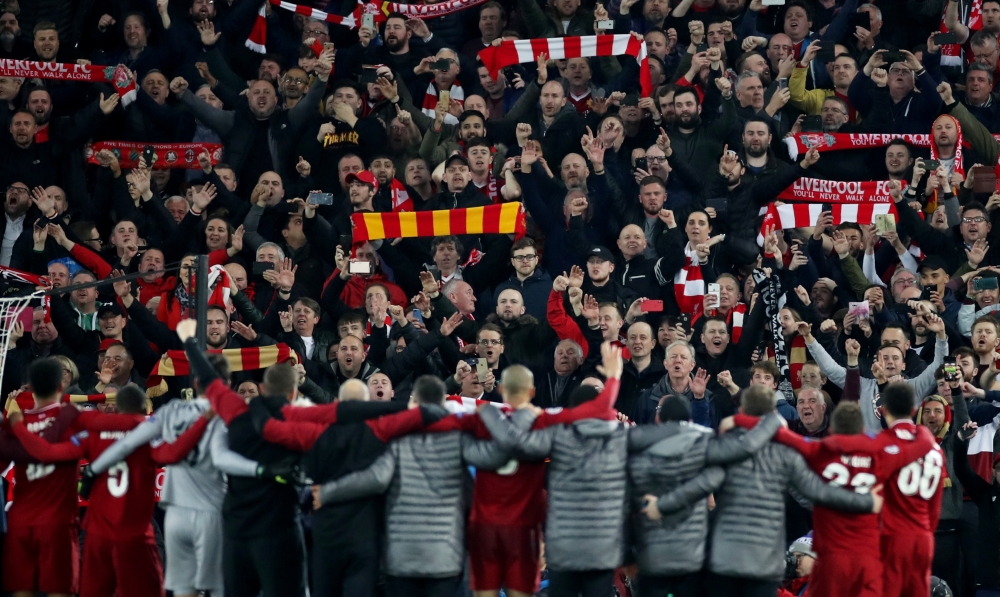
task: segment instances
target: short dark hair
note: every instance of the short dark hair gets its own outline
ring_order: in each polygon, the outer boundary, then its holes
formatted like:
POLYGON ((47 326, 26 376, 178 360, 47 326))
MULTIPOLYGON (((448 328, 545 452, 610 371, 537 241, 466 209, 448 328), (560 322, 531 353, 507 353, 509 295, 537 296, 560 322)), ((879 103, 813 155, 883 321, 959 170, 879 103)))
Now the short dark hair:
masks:
POLYGON ((815 24, 815 17, 812 9, 807 3, 802 0, 791 0, 786 6, 784 12, 793 7, 800 7, 805 11, 807 18, 808 22, 815 24))
POLYGON ((418 404, 428 404, 443 405, 447 394, 445 385, 438 377, 431 375, 422 375, 415 380, 411 394, 418 404))
POLYGON ((856 435, 864 432, 864 419, 859 404, 855 402, 850 402, 844 401, 837 405, 832 414, 830 420, 831 432, 835 434, 852 435, 856 435))
POLYGON ((263 381, 270 396, 287 396, 292 393, 298 387, 298 373, 289 363, 278 363, 267 368, 265 372, 263 381))
POLYGON ((476 110, 464 110, 459 116, 457 120, 459 126, 466 120, 472 117, 477 117, 482 120, 485 127, 487 121, 484 115, 480 111, 476 110))
POLYGON ((678 87, 675 92, 674 97, 674 101, 676 102, 678 97, 684 94, 692 94, 694 98, 696 105, 700 105, 701 103, 700 97, 694 87, 678 87))
POLYGON ((433 256, 436 252, 439 245, 446 243, 454 244, 453 245, 456 251, 461 255, 464 251, 464 247, 458 236, 451 235, 447 236, 438 236, 433 238, 431 242, 431 255, 433 256))
POLYGON ((669 394, 662 397, 657 407, 659 421, 662 423, 670 421, 691 421, 691 412, 690 403, 687 398, 673 394, 669 394))
POLYGON ((895 382, 887 385, 881 392, 881 405, 889 414, 896 418, 907 418, 911 417, 914 409, 914 395, 912 387, 908 383, 902 382, 895 382))
POLYGON ((115 401, 116 410, 122 413, 131 414, 144 414, 146 411, 146 405, 147 397, 144 391, 138 387, 135 383, 129 383, 116 392, 115 401))
POLYGON ((500 13, 500 19, 506 22, 507 18, 507 14, 505 9, 500 3, 495 0, 490 0, 482 6, 480 10, 481 15, 482 11, 488 8, 494 8, 499 9, 500 13))
MULTIPOLYGON (((957 358, 965 357, 972 358, 975 362, 977 356, 973 349, 967 346, 963 346, 958 348, 952 352, 951 356, 957 358)), ((978 361, 976 361, 977 365, 978 367, 978 361)), ((996 1, 1000 2, 1000 0, 996 1)))
POLYGON ((765 360, 754 363, 750 368, 751 377, 754 371, 760 371, 763 373, 770 374, 777 382, 780 378, 780 371, 774 362, 770 360, 765 360))
POLYGON ((358 323, 364 323, 365 319, 364 315, 357 311, 348 311, 338 319, 336 326, 338 329, 343 326, 358 323))
POLYGON ((773 389, 757 385, 759 386, 751 386, 743 391, 741 398, 741 407, 744 414, 752 416, 763 416, 772 413, 776 407, 775 391, 773 389))
POLYGON ((504 338, 504 334, 502 328, 495 324, 491 323, 486 323, 477 331, 476 335, 477 341, 480 337, 482 332, 486 331, 498 333, 502 342, 504 338))
POLYGON ((980 211, 984 214, 988 213, 984 205, 978 201, 971 201, 962 207, 962 215, 971 210, 976 210, 980 211))
POLYGON ((466 144, 466 155, 471 148, 480 146, 485 147, 492 150, 492 145, 486 138, 482 137, 476 137, 469 140, 466 144))
POLYGON ((318 302, 312 298, 306 297, 300 297, 294 302, 303 304, 303 306, 313 310, 317 317, 321 316, 321 308, 318 302))
POLYGON ((404 22, 408 21, 410 17, 403 13, 399 12, 392 12, 387 15, 386 20, 387 21, 391 19, 400 19, 404 21, 404 22))
POLYGON ((33 36, 40 31, 50 30, 54 30, 58 32, 58 28, 56 24, 51 21, 45 20, 37 23, 34 27, 32 32, 33 36))
POLYGON ((62 381, 62 364, 54 357, 35 360, 29 367, 28 376, 32 391, 36 395, 43 398, 49 398, 56 394, 60 389, 62 381))
POLYGON ((510 254, 512 258, 515 251, 526 249, 530 248, 534 250, 537 255, 537 248, 533 239, 529 237, 523 237, 513 243, 510 254))
POLYGON ((652 175, 644 177, 640 180, 639 184, 640 192, 643 187, 654 184, 661 186, 662 190, 666 191, 666 186, 663 180, 657 176, 652 175))
MULTIPOLYGON (((908 141, 901 137, 897 137, 890 141, 890 142, 887 146, 887 148, 892 146, 899 145, 905 146, 908 152, 912 157, 913 153, 913 147, 908 141)), ((994 1, 1000 2, 1000 0, 996 0, 994 1)))
POLYGON ((227 358, 223 355, 219 353, 208 353, 206 356, 209 363, 224 382, 228 386, 231 382, 231 366, 227 358))
POLYGON ((567 402, 568 407, 575 407, 593 400, 599 395, 600 391, 595 387, 588 385, 580 385, 571 392, 567 402))
POLYGON ((337 90, 344 88, 350 88, 361 97, 361 92, 358 85, 352 81, 348 79, 338 79, 331 88, 331 94, 336 93, 337 90))

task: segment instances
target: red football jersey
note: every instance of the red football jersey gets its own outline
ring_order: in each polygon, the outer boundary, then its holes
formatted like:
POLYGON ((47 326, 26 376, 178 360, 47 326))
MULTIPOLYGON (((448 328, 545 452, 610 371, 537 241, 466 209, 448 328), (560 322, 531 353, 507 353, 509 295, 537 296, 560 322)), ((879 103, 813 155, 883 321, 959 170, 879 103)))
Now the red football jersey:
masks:
MULTIPOLYGON (((45 525, 75 524, 78 520, 77 491, 78 467, 76 462, 53 463, 42 463, 28 455, 16 437, 12 436, 8 425, 5 421, 5 453, 15 462, 14 473, 14 501, 8 513, 8 520, 11 528, 45 525)), ((78 431, 80 410, 68 404, 54 403, 45 407, 23 411, 24 425, 28 432, 50 442, 64 441, 78 431)))
MULTIPOLYGON (((477 470, 474 484, 470 523, 520 527, 530 527, 543 524, 546 516, 547 504, 545 489, 546 468, 544 462, 521 461, 512 458, 506 465, 495 471, 477 470)), ((532 427, 536 430, 589 418, 602 418, 614 420, 616 413, 611 408, 617 396, 619 380, 608 380, 603 392, 593 400, 571 409, 548 409, 539 414, 532 427)), ((491 436, 485 425, 478 416, 447 417, 431 428, 440 431, 457 428, 475 434, 477 438, 488 440, 491 436)), ((510 409, 505 405, 501 408, 506 412, 510 409)))
MULTIPOLYGON (((938 522, 943 491, 942 479, 947 477, 943 452, 936 443, 922 456, 911 461, 888 477, 884 491, 885 502, 881 515, 881 534, 905 537, 920 533, 934 533, 938 522)), ((916 426, 911 420, 896 421, 889 429, 881 431, 878 438, 888 450, 893 445, 902 446, 916 442, 916 426)))
MULTIPOLYGON (((151 524, 155 505, 155 482, 159 466, 153 459, 150 445, 144 445, 132 453, 126 460, 115 465, 95 480, 90 498, 90 505, 82 525, 90 533, 118 540, 123 540, 143 535, 154 536, 151 524)), ((125 430, 95 430, 79 434, 87 459, 94 460, 113 443, 127 434, 125 430)), ((146 418, 141 415, 116 414, 107 416, 133 419, 135 427, 146 418)))

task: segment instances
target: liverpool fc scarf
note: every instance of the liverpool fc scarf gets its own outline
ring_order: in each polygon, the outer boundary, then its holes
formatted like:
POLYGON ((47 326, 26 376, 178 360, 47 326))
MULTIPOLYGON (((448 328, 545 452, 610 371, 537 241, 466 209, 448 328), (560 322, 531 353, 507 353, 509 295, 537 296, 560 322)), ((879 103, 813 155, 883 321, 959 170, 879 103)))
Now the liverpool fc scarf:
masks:
POLYGON ((759 300, 764 301, 766 318, 769 318, 773 341, 773 348, 775 363, 781 374, 781 380, 778 388, 785 396, 789 403, 794 403, 794 394, 789 379, 789 366, 779 314, 780 310, 779 301, 783 293, 780 281, 777 275, 768 276, 760 269, 754 269, 753 274, 756 290, 759 295, 759 300))
MULTIPOLYGON (((789 137, 784 140, 789 152, 790 157, 793 161, 813 147, 820 152, 862 149, 887 146, 894 140, 902 139, 917 147, 931 147, 931 134, 901 134, 831 133, 804 133, 789 137)), ((1000 135, 994 135, 995 139, 1000 143, 1000 135)))
POLYGON ((85 147, 85 158, 89 164, 99 164, 96 156, 102 150, 110 150, 117 158, 122 169, 133 169, 138 167, 140 158, 145 147, 149 146, 153 147, 155 159, 152 169, 201 169, 197 156, 205 150, 209 153, 212 165, 216 165, 222 158, 223 145, 208 143, 148 143, 124 141, 102 141, 89 144, 85 147))
MULTIPOLYGON (((776 198, 781 200, 804 201, 851 204, 858 206, 873 203, 884 203, 893 204, 889 191, 889 181, 839 181, 809 178, 800 178, 787 188, 779 193, 776 198)), ((901 181, 901 185, 905 188, 905 181, 901 181)))
MULTIPOLYGON (((422 112, 427 116, 431 118, 435 118, 435 109, 437 105, 439 91, 433 80, 428 85, 422 105, 422 112)), ((465 97, 463 88, 459 82, 455 80, 450 89, 450 99, 456 101, 464 106, 465 97)), ((456 117, 450 113, 446 113, 444 119, 444 123, 453 125, 457 125, 458 121, 456 117)))
POLYGON ((635 57, 640 66, 639 81, 643 97, 649 97, 653 91, 645 41, 630 34, 616 34, 614 35, 580 36, 553 38, 541 38, 525 40, 508 40, 481 50, 478 55, 495 82, 499 71, 506 67, 521 63, 537 61, 539 55, 543 53, 551 60, 558 60, 581 57, 588 58, 593 57, 629 55, 635 57))
MULTIPOLYGON (((804 228, 814 226, 826 205, 813 203, 791 204, 776 205, 772 203, 768 205, 761 230, 764 231, 769 228, 778 229, 804 228)), ((875 215, 891 213, 896 214, 895 205, 891 203, 868 203, 864 204, 832 204, 833 227, 845 222, 854 222, 860 225, 868 225, 873 223, 875 215)))
POLYGON ((0 75, 12 77, 35 78, 43 79, 106 83, 111 84, 120 97, 122 106, 127 106, 136 98, 136 85, 124 65, 111 66, 55 63, 2 59, 0 63, 0 75))
MULTIPOLYGON (((957 0, 959 4, 959 20, 965 23, 969 30, 969 37, 982 28, 982 0, 971 0, 971 4, 963 0, 957 0)), ((940 62, 942 66, 955 67, 963 67, 963 49, 961 44, 943 44, 941 48, 941 57, 940 62)), ((948 3, 945 3, 939 27, 939 32, 948 33, 945 16, 947 12, 948 3)))
MULTIPOLYGON (((358 5, 350 15, 344 16, 332 14, 305 6, 281 0, 267 0, 270 4, 301 15, 307 18, 341 25, 350 29, 356 29, 360 27, 362 13, 373 15, 375 22, 383 22, 390 13, 399 12, 411 18, 425 19, 451 14, 482 3, 487 0, 449 0, 433 4, 403 4, 385 1, 373 3, 367 3, 362 0, 358 0, 358 5)), ((245 43, 246 47, 258 53, 266 53, 266 20, 265 3, 261 7, 249 37, 245 43)))
POLYGON ((407 212, 399 213, 365 212, 351 214, 355 246, 371 240, 459 235, 500 234, 514 234, 520 239, 525 233, 525 212, 522 204, 517 201, 498 205, 448 210, 407 212))
MULTIPOLYGON (((227 349, 219 350, 207 350, 208 353, 221 354, 226 358, 232 372, 259 370, 280 363, 288 362, 294 365, 299 363, 299 356, 284 343, 269 346, 227 349)), ((147 395, 151 397, 161 396, 166 393, 168 387, 163 377, 178 377, 190 375, 190 365, 183 350, 168 350, 154 366, 147 380, 147 395)))
POLYGON ((393 178, 390 183, 391 198, 392 204, 392 211, 395 213, 406 212, 410 212, 414 211, 414 206, 413 201, 406 190, 405 185, 395 178, 393 178))
POLYGON ((675 297, 682 313, 691 314, 696 314, 701 311, 705 293, 705 284, 700 267, 697 253, 689 241, 684 250, 686 258, 684 267, 680 268, 674 277, 674 287, 675 297))

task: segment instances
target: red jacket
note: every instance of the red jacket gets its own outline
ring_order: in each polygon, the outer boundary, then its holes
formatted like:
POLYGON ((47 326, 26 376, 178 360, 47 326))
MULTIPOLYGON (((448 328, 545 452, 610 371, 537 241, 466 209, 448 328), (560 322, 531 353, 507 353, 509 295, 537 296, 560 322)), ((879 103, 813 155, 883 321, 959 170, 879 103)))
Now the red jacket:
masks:
MULTIPOLYGON (((389 299, 391 304, 405 307, 409 307, 409 301, 404 291, 396 284, 388 280, 382 272, 377 272, 367 279, 357 276, 353 276, 348 279, 340 297, 346 306, 351 309, 359 309, 365 307, 365 295, 370 285, 380 283, 388 288, 390 295, 389 299)), ((324 285, 324 289, 334 277, 339 275, 340 270, 336 269, 324 285)))

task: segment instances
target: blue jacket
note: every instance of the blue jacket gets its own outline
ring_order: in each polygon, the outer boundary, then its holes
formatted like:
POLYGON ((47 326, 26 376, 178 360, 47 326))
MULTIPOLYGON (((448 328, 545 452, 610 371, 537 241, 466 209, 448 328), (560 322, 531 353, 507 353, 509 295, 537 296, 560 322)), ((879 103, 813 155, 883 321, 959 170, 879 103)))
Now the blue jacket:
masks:
POLYGON ((512 274, 510 278, 497 285, 488 302, 489 312, 494 312, 498 297, 504 290, 512 288, 517 290, 522 294, 526 314, 530 315, 541 321, 547 321, 547 304, 549 295, 552 289, 552 279, 548 272, 537 266, 535 272, 523 282, 519 280, 516 273, 512 274))

